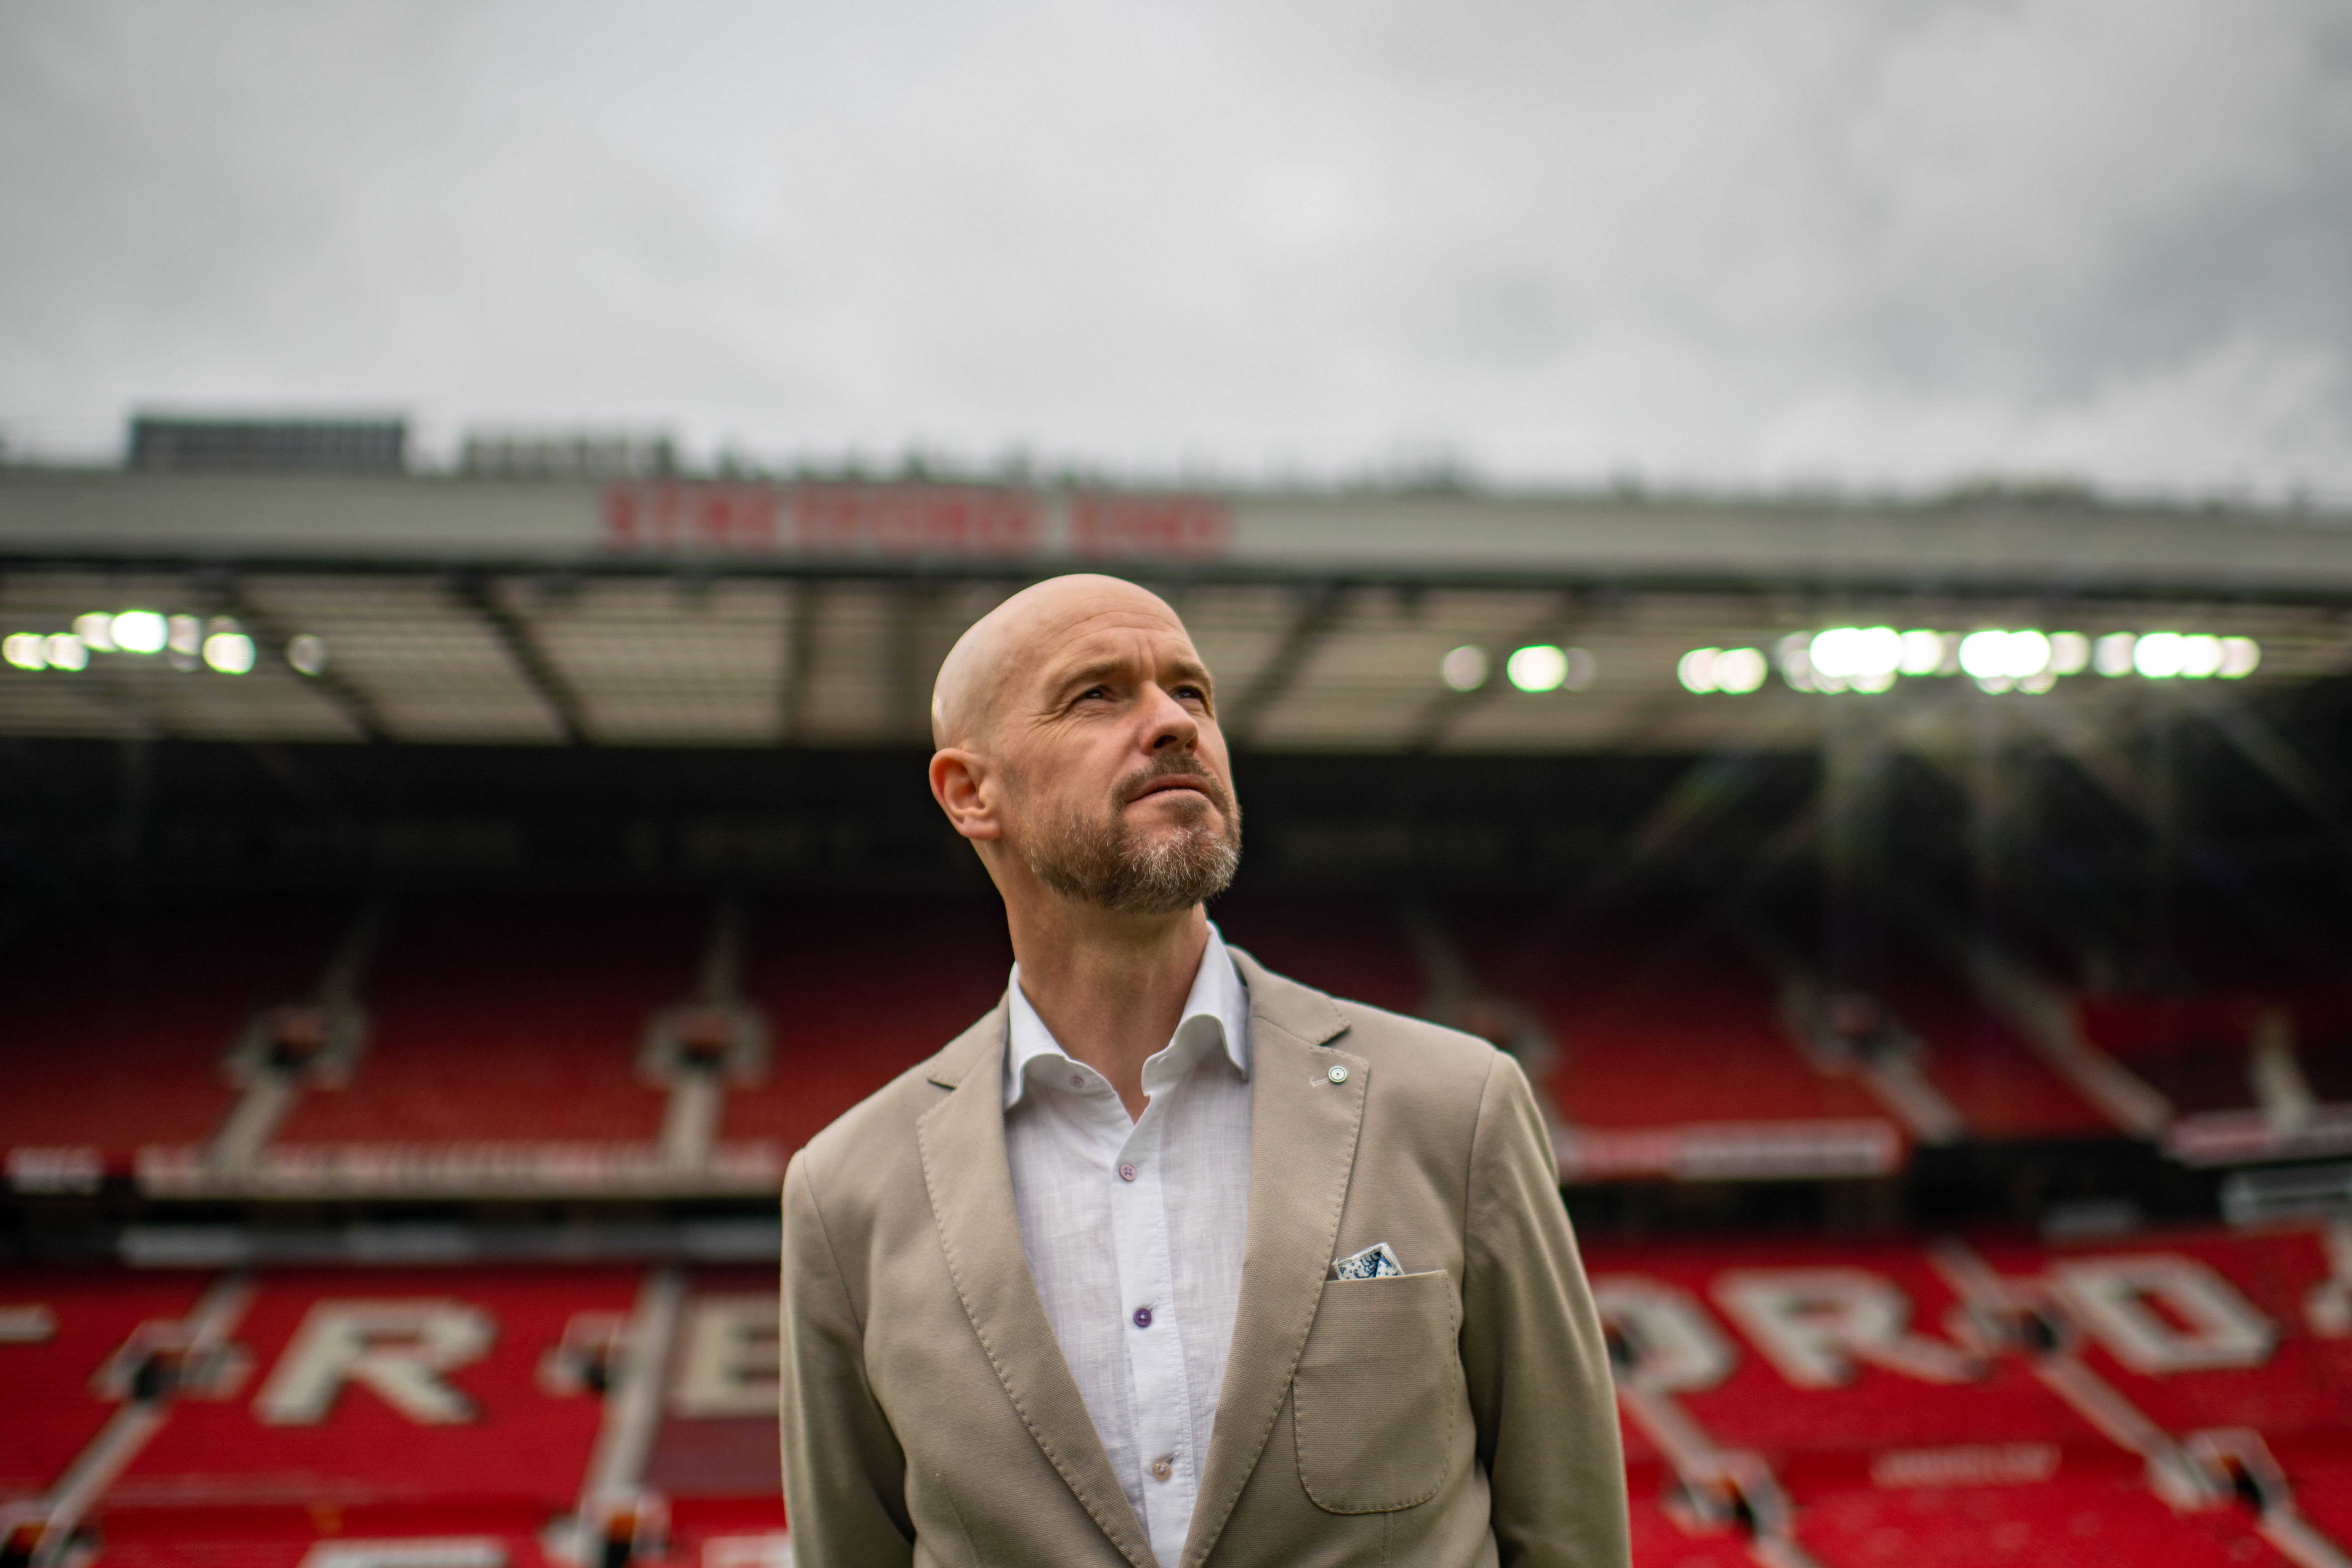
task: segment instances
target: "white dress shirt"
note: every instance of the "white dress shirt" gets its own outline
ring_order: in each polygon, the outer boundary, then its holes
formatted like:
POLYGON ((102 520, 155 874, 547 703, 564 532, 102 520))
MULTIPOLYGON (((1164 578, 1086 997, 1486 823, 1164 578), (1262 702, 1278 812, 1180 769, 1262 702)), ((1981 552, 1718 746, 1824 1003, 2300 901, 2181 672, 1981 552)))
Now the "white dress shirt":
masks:
POLYGON ((1017 963, 1012 974, 1004 1089, 1006 1145, 1025 1256, 1047 1317, 1113 1467, 1162 1564, 1177 1563, 1189 1530, 1236 1315, 1247 1216, 1250 1128, 1248 991, 1213 926, 1173 1038, 1143 1066, 1147 1110, 1132 1121, 1107 1078, 1065 1054, 1022 991, 1017 963))

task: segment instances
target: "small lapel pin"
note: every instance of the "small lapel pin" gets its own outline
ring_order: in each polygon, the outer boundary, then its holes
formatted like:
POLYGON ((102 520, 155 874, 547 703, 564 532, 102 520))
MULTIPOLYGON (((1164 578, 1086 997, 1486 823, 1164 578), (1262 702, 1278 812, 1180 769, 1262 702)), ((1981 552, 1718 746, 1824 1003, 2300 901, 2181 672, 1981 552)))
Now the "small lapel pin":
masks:
POLYGON ((1349 1075, 1348 1068, 1343 1065, 1335 1065, 1328 1068, 1326 1075, 1329 1082, 1335 1085, 1342 1085, 1348 1081, 1349 1075))

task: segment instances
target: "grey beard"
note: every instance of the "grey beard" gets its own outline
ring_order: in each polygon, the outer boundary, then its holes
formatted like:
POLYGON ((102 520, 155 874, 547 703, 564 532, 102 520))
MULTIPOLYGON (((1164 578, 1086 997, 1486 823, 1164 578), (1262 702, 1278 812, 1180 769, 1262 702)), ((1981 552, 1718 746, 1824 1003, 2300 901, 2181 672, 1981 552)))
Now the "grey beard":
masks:
POLYGON ((1124 914, 1160 915, 1176 913, 1223 892, 1237 872, 1241 846, 1240 814, 1229 798, 1220 802, 1226 826, 1222 835, 1212 826, 1205 809, 1197 820, 1182 824, 1175 836, 1146 844, 1118 817, 1091 823, 1073 815, 1020 851, 1032 870, 1047 888, 1062 896, 1124 914))

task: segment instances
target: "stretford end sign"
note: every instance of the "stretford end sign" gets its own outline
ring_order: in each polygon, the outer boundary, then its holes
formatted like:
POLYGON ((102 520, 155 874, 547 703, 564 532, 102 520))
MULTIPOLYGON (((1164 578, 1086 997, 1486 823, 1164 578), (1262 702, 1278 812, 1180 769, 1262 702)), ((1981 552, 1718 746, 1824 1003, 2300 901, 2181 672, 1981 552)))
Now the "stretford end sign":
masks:
POLYGON ((1154 489, 975 483, 681 478, 595 483, 420 475, 166 473, 0 468, 0 562, 184 562, 226 565, 371 563, 436 570, 462 565, 769 568, 811 566, 1158 565, 1201 572, 1394 574, 1434 580, 1505 577, 1669 583, 1870 583, 2012 591, 2022 585, 2085 584, 2163 594, 2266 593, 2325 599, 2352 595, 2352 516, 2150 506, 1634 497, 1549 494, 1154 489))

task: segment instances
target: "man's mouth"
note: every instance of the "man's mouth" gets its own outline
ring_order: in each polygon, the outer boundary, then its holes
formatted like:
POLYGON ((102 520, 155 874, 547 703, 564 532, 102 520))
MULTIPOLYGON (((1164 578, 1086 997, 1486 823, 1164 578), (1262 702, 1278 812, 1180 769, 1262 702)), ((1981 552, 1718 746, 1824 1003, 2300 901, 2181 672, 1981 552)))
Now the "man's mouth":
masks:
POLYGON ((1213 799, 1208 782, 1196 776, 1183 775, 1169 775, 1153 779, 1131 797, 1130 804, 1161 793, 1181 790, 1200 795, 1204 798, 1213 799))

